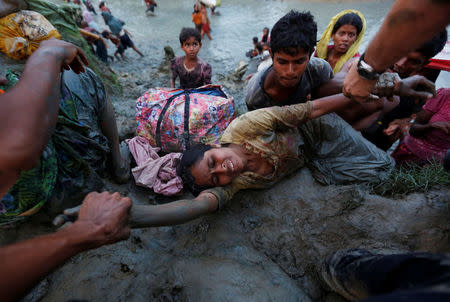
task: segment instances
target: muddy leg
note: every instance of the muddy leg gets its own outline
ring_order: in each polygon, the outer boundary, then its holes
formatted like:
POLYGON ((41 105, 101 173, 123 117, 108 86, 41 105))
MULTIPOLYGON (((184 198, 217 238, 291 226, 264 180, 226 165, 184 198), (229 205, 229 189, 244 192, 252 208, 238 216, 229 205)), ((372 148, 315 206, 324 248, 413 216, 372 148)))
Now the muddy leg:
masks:
POLYGON ((143 53, 142 52, 138 50, 136 46, 131 47, 142 57, 144 57, 143 53))
POLYGON ((114 178, 118 183, 124 183, 129 180, 130 172, 130 162, 123 158, 120 151, 118 130, 115 118, 115 114, 114 109, 108 97, 106 99, 106 103, 103 110, 100 114, 100 125, 102 132, 108 140, 111 150, 111 156, 113 168, 114 178))

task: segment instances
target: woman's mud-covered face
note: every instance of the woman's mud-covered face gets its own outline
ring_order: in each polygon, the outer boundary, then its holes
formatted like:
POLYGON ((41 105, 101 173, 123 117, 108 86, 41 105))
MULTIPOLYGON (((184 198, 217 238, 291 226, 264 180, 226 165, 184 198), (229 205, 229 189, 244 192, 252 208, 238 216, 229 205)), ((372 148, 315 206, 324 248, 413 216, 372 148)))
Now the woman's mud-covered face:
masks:
POLYGON ((342 26, 331 36, 334 44, 334 50, 340 53, 341 53, 345 54, 352 44, 356 41, 357 37, 357 31, 356 27, 352 25, 347 24, 342 26))
POLYGON ((205 152, 203 158, 195 163, 190 169, 190 171, 195 180, 195 183, 200 186, 218 187, 225 186, 231 183, 234 178, 240 175, 244 167, 243 161, 233 148, 225 147, 220 147, 218 148, 213 148, 205 152))

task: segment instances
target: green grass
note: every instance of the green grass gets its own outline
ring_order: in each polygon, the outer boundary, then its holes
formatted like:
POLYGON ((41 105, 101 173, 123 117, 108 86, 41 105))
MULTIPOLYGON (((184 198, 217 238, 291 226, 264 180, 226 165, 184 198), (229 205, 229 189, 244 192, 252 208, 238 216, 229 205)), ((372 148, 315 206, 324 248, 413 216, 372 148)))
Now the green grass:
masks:
POLYGON ((378 183, 372 184, 372 193, 388 197, 401 197, 407 194, 415 192, 426 192, 435 186, 450 186, 450 172, 444 169, 442 163, 433 161, 429 165, 421 166, 413 164, 406 166, 395 168, 388 178, 378 183))

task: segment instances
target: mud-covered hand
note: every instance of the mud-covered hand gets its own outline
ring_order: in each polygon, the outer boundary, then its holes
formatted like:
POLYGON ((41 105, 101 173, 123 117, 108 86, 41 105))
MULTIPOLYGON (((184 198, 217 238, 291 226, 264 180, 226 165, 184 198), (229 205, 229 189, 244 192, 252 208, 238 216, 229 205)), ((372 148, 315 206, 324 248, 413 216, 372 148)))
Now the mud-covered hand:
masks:
POLYGON ((351 66, 349 71, 346 76, 344 80, 343 87, 343 94, 347 97, 360 103, 364 103, 370 100, 375 100, 379 98, 371 93, 375 86, 376 82, 375 80, 368 80, 363 78, 358 74, 357 67, 357 62, 355 61, 351 66))
POLYGON ((128 224, 129 214, 132 204, 131 199, 122 197, 117 192, 112 194, 107 192, 100 193, 92 192, 87 195, 82 205, 74 208, 65 210, 63 215, 57 216, 54 221, 54 225, 60 225, 68 220, 67 218, 79 216, 73 225, 85 230, 89 235, 89 247, 94 248, 105 244, 109 244, 129 238, 130 232, 130 228, 128 224))
POLYGON ((77 46, 71 43, 56 39, 53 38, 48 40, 41 42, 40 46, 36 52, 49 52, 57 58, 61 59, 61 67, 67 70, 71 69, 77 74, 85 71, 84 65, 88 66, 89 63, 83 51, 77 46))
POLYGON ((419 75, 416 75, 400 80, 397 84, 394 92, 396 95, 415 98, 416 99, 425 100, 436 96, 435 84, 424 77, 419 75))

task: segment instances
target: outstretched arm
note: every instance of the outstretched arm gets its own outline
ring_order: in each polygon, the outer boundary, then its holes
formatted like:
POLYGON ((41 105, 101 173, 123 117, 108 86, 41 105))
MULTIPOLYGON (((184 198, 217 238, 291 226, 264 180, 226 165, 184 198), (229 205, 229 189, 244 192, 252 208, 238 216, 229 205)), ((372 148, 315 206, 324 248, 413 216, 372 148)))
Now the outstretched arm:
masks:
POLYGON ((423 0, 419 1, 401 0, 397 0, 393 5, 378 32, 367 48, 365 55, 365 61, 377 71, 382 72, 391 66, 407 53, 416 49, 429 40, 445 28, 450 21, 450 2, 446 0, 423 0))
POLYGON ((201 193, 198 197, 192 200, 182 200, 160 205, 134 205, 131 211, 130 222, 130 226, 134 228, 155 227, 181 224, 195 219, 199 217, 216 211, 218 207, 218 202, 216 197, 210 193, 201 193))
POLYGON ((61 68, 67 69, 71 68, 78 73, 84 71, 83 63, 88 64, 86 57, 80 49, 72 44, 54 39, 41 42, 40 47, 29 57, 20 80, 14 88, 0 96, 0 140, 2 144, 0 151, 0 196, 4 195, 12 184, 16 181, 20 171, 32 168, 38 161, 43 149, 48 141, 56 123, 59 103, 60 79, 61 68))
MULTIPOLYGON (((195 219, 199 217, 216 211, 219 205, 217 197, 213 193, 204 192, 194 199, 190 199, 180 200, 160 205, 133 205, 130 213, 129 224, 132 228, 136 228, 155 227, 181 224, 195 219)), ((64 215, 59 215, 54 221, 54 225, 62 225, 66 220, 66 216, 77 216, 79 212, 79 207, 64 210, 64 215)))
MULTIPOLYGON (((375 37, 369 45, 366 51, 364 61, 374 68, 379 74, 384 71, 409 52, 414 50, 443 30, 450 21, 450 2, 446 0, 425 0, 421 1, 397 0, 392 7, 375 37)), ((359 76, 356 65, 353 65, 346 77, 343 86, 343 91, 345 95, 360 101, 366 99, 373 89, 375 85, 375 80, 367 80, 359 76)))
POLYGON ((8 246, 0 248, 0 295, 3 301, 16 301, 29 290, 46 275, 77 253, 106 244, 110 244, 128 238, 131 233, 127 223, 131 202, 130 198, 123 198, 117 193, 112 194, 104 192, 102 193, 90 193, 85 199, 81 207, 78 220, 71 225, 53 234, 38 237, 8 246))

